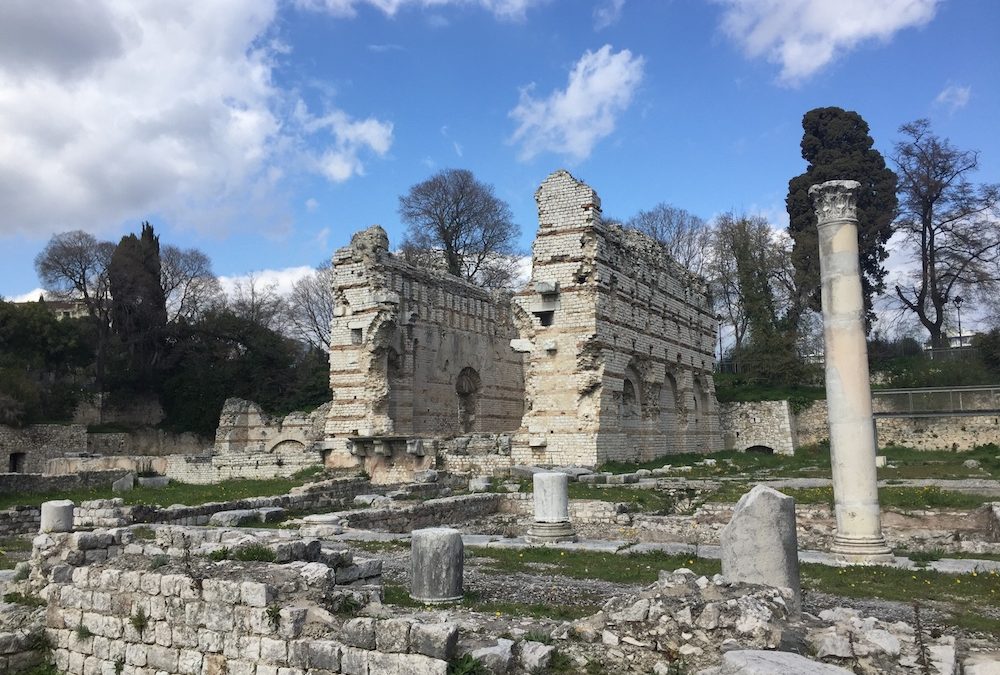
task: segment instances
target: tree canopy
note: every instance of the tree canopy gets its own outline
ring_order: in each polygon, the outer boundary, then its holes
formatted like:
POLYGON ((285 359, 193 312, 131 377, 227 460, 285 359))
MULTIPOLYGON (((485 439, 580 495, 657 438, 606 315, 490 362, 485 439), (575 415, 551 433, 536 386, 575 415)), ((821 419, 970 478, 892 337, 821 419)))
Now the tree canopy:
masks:
POLYGON ((407 193, 399 197, 399 213, 407 228, 403 245, 405 255, 422 262, 439 254, 443 259, 443 267, 450 273, 487 287, 498 288, 510 285, 516 277, 519 229, 507 203, 495 196, 493 187, 476 179, 470 171, 462 169, 446 169, 411 187, 407 193))
POLYGON ((978 153, 959 149, 933 133, 927 120, 921 119, 901 126, 900 130, 905 138, 896 145, 893 157, 899 171, 901 204, 899 224, 916 270, 908 279, 895 285, 895 294, 905 309, 913 313, 928 333, 933 347, 947 347, 944 330, 948 302, 953 303, 960 292, 981 299, 996 295, 1000 287, 1000 184, 973 185, 968 176, 978 168, 978 153))
POLYGON ((888 256, 886 245, 893 232, 893 222, 897 211, 896 174, 888 168, 882 155, 875 149, 868 125, 858 113, 834 107, 809 110, 802 119, 804 133, 801 143, 801 155, 808 163, 806 171, 790 180, 786 202, 789 219, 788 231, 793 241, 791 258, 795 271, 796 296, 792 308, 799 315, 804 309, 820 310, 820 295, 817 225, 814 209, 808 191, 811 186, 829 180, 842 179, 855 180, 861 183, 857 201, 859 228, 860 264, 865 305, 871 319, 872 298, 884 291, 886 272, 883 264, 888 256))

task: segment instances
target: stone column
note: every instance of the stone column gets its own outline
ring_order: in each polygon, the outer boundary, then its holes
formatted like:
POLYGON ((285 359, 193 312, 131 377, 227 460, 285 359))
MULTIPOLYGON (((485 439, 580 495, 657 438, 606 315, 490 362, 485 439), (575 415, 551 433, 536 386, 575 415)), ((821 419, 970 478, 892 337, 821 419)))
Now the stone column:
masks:
POLYGON ((41 505, 40 532, 46 533, 63 532, 72 532, 74 528, 74 502, 70 500, 54 500, 45 502, 41 505))
POLYGON ((837 531, 831 550, 845 561, 856 563, 875 563, 891 559, 891 552, 882 537, 875 462, 876 448, 867 355, 864 310, 860 272, 856 208, 857 181, 835 180, 813 186, 809 191, 817 214, 825 354, 825 370, 837 531))
POLYGON ((461 534, 458 530, 447 528, 428 528, 413 531, 411 537, 411 598, 423 603, 439 603, 460 602, 463 597, 464 549, 461 534))
POLYGON ((568 502, 568 477, 565 473, 555 472, 540 472, 533 474, 534 522, 528 531, 525 539, 533 543, 550 543, 576 540, 576 536, 569 521, 568 502))

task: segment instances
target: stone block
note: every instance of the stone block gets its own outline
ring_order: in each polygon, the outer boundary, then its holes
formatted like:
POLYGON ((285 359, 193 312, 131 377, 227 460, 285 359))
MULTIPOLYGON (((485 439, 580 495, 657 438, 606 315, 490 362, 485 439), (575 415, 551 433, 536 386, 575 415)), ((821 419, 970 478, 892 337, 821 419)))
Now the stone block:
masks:
POLYGON ((55 500, 44 502, 41 507, 41 511, 40 532, 46 533, 61 532, 69 532, 73 531, 74 504, 71 500, 55 500))
POLYGON ((499 638, 496 645, 477 649, 471 652, 471 656, 481 662, 483 666, 493 673, 507 673, 511 668, 513 661, 513 648, 514 642, 511 640, 499 638))
POLYGON ((416 654, 388 654, 375 651, 368 654, 369 666, 368 674, 391 675, 447 675, 448 669, 447 662, 416 654))
POLYGON ((394 653, 407 653, 409 644, 409 637, 411 622, 405 619, 386 619, 377 621, 375 628, 376 646, 379 651, 394 653))
POLYGON ((698 675, 801 675, 805 673, 812 675, 848 675, 853 672, 836 666, 814 661, 794 653, 757 650, 738 650, 726 652, 723 656, 721 665, 715 668, 698 671, 698 675))
POLYGON ((242 509, 238 510, 220 511, 211 515, 208 522, 210 526, 223 527, 238 527, 252 524, 258 522, 258 514, 256 510, 250 509, 242 509))
POLYGON ((270 523, 279 522, 285 518, 286 512, 285 508, 275 507, 262 507, 257 509, 258 518, 261 523, 270 523))
POLYGON ((410 650, 413 652, 448 661, 455 657, 459 633, 457 625, 448 623, 432 624, 414 623, 410 629, 410 650))
POLYGON ((720 532, 722 563, 722 574, 731 581, 759 584, 790 590, 792 594, 790 610, 796 614, 801 603, 795 508, 794 499, 766 486, 758 485, 740 499, 736 506, 731 520, 720 532))
POLYGON ((355 647, 368 650, 375 649, 376 645, 375 626, 375 619, 366 617, 358 617, 345 622, 343 626, 343 639, 346 644, 355 647))
POLYGON ((311 669, 322 669, 337 672, 341 669, 341 662, 342 646, 338 643, 332 641, 316 640, 306 640, 304 643, 306 647, 307 657, 307 667, 311 669))
POLYGON ((521 643, 519 653, 519 660, 522 667, 529 673, 543 672, 547 668, 556 649, 554 646, 527 640, 521 643))
POLYGON ((428 470, 416 471, 413 474, 413 481, 416 483, 436 483, 439 478, 438 472, 433 469, 426 469, 428 470))

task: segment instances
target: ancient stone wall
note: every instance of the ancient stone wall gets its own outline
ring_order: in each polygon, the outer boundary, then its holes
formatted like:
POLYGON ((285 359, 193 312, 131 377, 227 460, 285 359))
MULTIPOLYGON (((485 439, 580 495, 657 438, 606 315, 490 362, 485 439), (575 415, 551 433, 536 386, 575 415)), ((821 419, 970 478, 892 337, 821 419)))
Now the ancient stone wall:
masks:
MULTIPOLYGON (((1000 418, 996 414, 968 415, 930 415, 918 417, 875 417, 878 446, 901 445, 923 450, 971 450, 974 446, 992 443, 1000 444, 1000 418)), ((826 401, 817 401, 796 415, 795 424, 799 446, 821 442, 829 438, 826 401)))
POLYGON ((0 537, 38 532, 40 525, 40 507, 34 506, 15 506, 5 510, 0 510, 0 537))
POLYGON ((757 402, 735 402, 719 404, 720 422, 722 429, 725 449, 743 452, 749 449, 769 450, 777 454, 794 454, 797 441, 795 430, 795 417, 792 412, 788 401, 761 401, 757 402))
POLYGON ((705 282, 677 266, 658 243, 646 236, 602 221, 599 199, 593 189, 561 170, 549 176, 536 193, 540 226, 533 246, 531 283, 509 300, 450 275, 412 265, 389 253, 389 239, 379 226, 358 233, 334 257, 334 319, 332 323, 331 379, 334 401, 325 431, 332 444, 329 465, 355 465, 362 456, 369 471, 392 462, 404 466, 420 464, 413 440, 441 440, 441 464, 481 471, 503 464, 504 452, 464 452, 474 444, 451 441, 472 434, 512 434, 511 463, 596 465, 609 460, 646 460, 669 453, 714 451, 723 447, 712 378, 716 322, 705 282))
POLYGON ((527 407, 513 457, 517 462, 594 465, 609 460, 645 460, 671 453, 722 449, 712 377, 716 323, 705 283, 678 267, 659 244, 644 235, 601 221, 601 202, 593 189, 561 170, 549 176, 536 191, 540 225, 533 247, 531 284, 514 297, 525 318, 521 338, 513 346, 528 353, 526 388, 527 407))
POLYGON ((509 340, 516 336, 505 297, 495 296, 477 286, 447 274, 409 264, 388 251, 388 239, 381 227, 375 226, 353 236, 350 246, 338 250, 334 257, 334 315, 331 338, 331 384, 334 403, 325 431, 333 438, 384 436, 411 437, 449 436, 476 431, 490 432, 513 431, 520 423, 523 400, 522 358, 509 349, 509 340))
POLYGON ((88 453, 104 456, 139 455, 160 456, 174 454, 201 454, 211 451, 212 442, 193 433, 176 434, 160 429, 143 428, 124 432, 91 432, 87 434, 86 445, 88 453))
POLYGON ((62 475, 28 474, 14 474, 8 473, 0 474, 0 494, 41 494, 74 490, 82 490, 96 488, 109 488, 112 482, 124 476, 127 471, 121 470, 111 470, 109 471, 93 471, 62 475))
POLYGON ((0 425, 0 470, 22 473, 39 473, 44 471, 46 461, 52 458, 61 457, 65 454, 87 452, 86 427, 78 424, 38 424, 20 428, 16 428, 0 425))

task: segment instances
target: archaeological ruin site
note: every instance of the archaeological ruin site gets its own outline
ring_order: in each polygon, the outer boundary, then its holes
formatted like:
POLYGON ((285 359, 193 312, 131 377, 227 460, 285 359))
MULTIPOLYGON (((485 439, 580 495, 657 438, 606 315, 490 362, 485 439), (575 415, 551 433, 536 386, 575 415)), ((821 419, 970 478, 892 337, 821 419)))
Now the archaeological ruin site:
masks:
POLYGON ((334 255, 328 404, 274 418, 252 400, 227 400, 213 442, 156 429, 118 431, 93 422, 157 415, 148 401, 80 406, 75 423, 0 427, 0 452, 10 471, 0 475, 0 673, 95 675, 442 675, 571 673, 987 675, 1000 666, 1000 386, 872 391, 866 348, 854 181, 828 181, 810 189, 819 224, 825 399, 719 402, 716 391, 718 320, 708 284, 676 263, 653 238, 602 219, 602 202, 593 188, 560 169, 535 191, 538 218, 529 282, 513 294, 491 291, 432 267, 406 261, 378 224, 359 231, 334 255))

